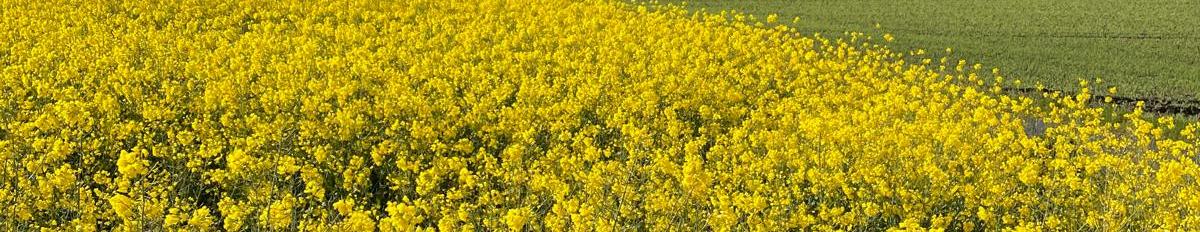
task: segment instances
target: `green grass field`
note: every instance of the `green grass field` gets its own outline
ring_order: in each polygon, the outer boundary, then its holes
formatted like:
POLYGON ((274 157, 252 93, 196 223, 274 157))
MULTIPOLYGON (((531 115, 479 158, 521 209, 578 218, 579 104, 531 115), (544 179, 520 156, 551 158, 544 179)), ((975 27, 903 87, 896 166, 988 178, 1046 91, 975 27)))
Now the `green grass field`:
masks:
POLYGON ((1101 79, 1120 88, 1121 95, 1139 98, 1163 98, 1175 100, 1200 100, 1200 0, 1154 0, 1138 1, 1116 0, 1008 0, 1004 1, 982 0, 795 0, 779 1, 715 0, 694 0, 687 3, 690 9, 711 11, 734 10, 760 16, 776 13, 783 22, 799 16, 800 22, 795 27, 803 32, 839 35, 847 31, 894 34, 895 39, 890 46, 899 50, 925 49, 932 52, 953 48, 952 57, 1001 68, 1006 75, 1031 83, 1040 81, 1050 88, 1070 91, 1077 88, 1078 79, 1101 79))

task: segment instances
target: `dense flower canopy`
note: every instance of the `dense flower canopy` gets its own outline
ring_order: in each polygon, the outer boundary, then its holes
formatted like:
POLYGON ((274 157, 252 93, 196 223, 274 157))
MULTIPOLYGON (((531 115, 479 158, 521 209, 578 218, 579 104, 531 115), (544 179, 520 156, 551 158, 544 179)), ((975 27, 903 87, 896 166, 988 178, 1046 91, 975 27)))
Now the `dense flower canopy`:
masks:
POLYGON ((0 227, 13 230, 59 229, 85 231, 198 230, 408 231, 413 230, 625 230, 1040 229, 1131 230, 1200 228, 1200 172, 1195 124, 1177 125, 1171 118, 1145 119, 1140 109, 1121 116, 1093 106, 1088 88, 1074 96, 1047 94, 1045 103, 1026 96, 1002 94, 1000 72, 911 52, 893 52, 863 34, 849 33, 839 40, 799 34, 773 16, 761 21, 743 14, 688 12, 681 8, 602 0, 360 1, 104 1, 6 1, 0 4, 0 205, 0 227))

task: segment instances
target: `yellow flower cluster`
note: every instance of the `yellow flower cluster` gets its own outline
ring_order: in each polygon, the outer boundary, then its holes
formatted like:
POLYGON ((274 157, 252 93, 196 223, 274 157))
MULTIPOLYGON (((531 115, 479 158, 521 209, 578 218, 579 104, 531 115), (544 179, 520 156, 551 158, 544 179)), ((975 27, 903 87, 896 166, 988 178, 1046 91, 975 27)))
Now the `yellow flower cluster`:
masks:
POLYGON ((1200 230, 1200 191, 1196 124, 1178 125, 1169 118, 1147 120, 1138 109, 1114 121, 1113 112, 1094 107, 1087 89, 1076 96, 1047 95, 1051 103, 1002 94, 998 82, 983 79, 981 67, 930 58, 921 63, 903 62, 924 52, 895 53, 857 33, 838 39, 804 36, 768 17, 764 22, 738 13, 695 13, 678 8, 603 0, 357 1, 242 0, 238 1, 51 1, 0 2, 0 206, 0 228, 7 230, 139 231, 274 230, 328 231, 587 230, 772 230, 897 229, 1200 230))

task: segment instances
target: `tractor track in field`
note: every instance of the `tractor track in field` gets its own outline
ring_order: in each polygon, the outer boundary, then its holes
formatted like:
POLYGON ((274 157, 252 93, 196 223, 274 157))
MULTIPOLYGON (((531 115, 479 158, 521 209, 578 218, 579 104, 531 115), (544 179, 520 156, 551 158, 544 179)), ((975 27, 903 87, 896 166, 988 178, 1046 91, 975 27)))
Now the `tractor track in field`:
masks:
POLYGON ((898 32, 914 34, 948 37, 966 37, 970 38, 983 37, 1033 38, 1081 39, 1127 39, 1150 40, 1200 40, 1200 36, 1195 35, 1183 34, 1147 33, 1099 33, 1077 32, 1055 32, 1033 33, 1012 33, 988 31, 971 31, 955 32, 893 29, 893 32, 898 32))
MULTIPOLYGON (((1200 116, 1200 100, 1187 100, 1158 97, 1143 97, 1117 96, 1098 96, 1092 98, 1088 103, 1093 105, 1100 104, 1105 104, 1104 97, 1112 97, 1112 104, 1124 106, 1133 106, 1140 102, 1145 102, 1144 111, 1159 114, 1166 114, 1194 116, 1200 116)), ((1051 93, 1058 92, 1062 94, 1073 95, 1077 92, 1046 89, 1028 88, 1003 88, 1004 91, 1022 94, 1045 93, 1051 93)))

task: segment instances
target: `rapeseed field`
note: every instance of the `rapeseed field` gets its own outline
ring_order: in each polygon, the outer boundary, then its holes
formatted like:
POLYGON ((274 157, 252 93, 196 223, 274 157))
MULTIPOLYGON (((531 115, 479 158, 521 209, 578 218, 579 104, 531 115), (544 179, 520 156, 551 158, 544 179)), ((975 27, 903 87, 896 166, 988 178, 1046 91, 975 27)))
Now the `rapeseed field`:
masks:
POLYGON ((0 229, 20 231, 456 231, 464 230, 553 231, 1018 230, 1200 230, 1200 197, 1197 124, 1144 116, 1139 107, 1114 123, 1091 98, 1116 91, 1082 80, 1078 94, 1043 94, 1048 103, 1002 93, 1000 83, 1016 84, 997 69, 932 56, 917 64, 903 61, 925 51, 892 51, 884 45, 890 39, 855 33, 841 40, 800 34, 776 16, 760 18, 734 13, 696 13, 680 7, 604 0, 356 1, 245 0, 241 1, 49 1, 0 2, 0 183, 0 229))

